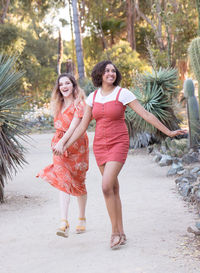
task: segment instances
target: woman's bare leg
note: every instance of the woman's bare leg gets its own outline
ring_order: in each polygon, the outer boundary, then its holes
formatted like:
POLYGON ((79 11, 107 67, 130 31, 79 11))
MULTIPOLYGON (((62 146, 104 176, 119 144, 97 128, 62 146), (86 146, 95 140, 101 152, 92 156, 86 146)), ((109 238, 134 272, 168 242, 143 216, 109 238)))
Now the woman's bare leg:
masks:
POLYGON ((119 191, 119 185, 118 178, 117 180, 114 187, 114 191, 116 204, 117 212, 117 217, 118 229, 120 233, 120 234, 124 234, 123 224, 122 209, 121 201, 119 191))
POLYGON ((59 236, 66 237, 68 237, 69 227, 68 219, 68 215, 70 199, 70 195, 62 191, 59 192, 60 209, 60 213, 61 217, 60 226, 57 232, 55 233, 59 236))
MULTIPOLYGON (((119 191, 119 182, 117 177, 116 183, 114 185, 114 191, 116 204, 117 212, 117 217, 118 229, 120 233, 120 234, 124 234, 123 224, 122 209, 121 201, 119 191)), ((99 166, 100 171, 102 175, 103 176, 105 165, 101 165, 103 166, 99 166)))
POLYGON ((121 203, 119 195, 119 184, 117 178, 118 175, 123 165, 123 164, 119 162, 111 161, 112 162, 107 162, 104 166, 100 166, 99 168, 102 174, 102 188, 107 208, 110 218, 112 226, 112 232, 113 234, 118 233, 122 233, 123 231, 121 203))
POLYGON ((79 218, 85 218, 85 212, 87 200, 87 194, 83 195, 77 197, 79 208, 79 218))
POLYGON ((87 199, 87 194, 83 195, 77 197, 79 208, 79 212, 78 225, 76 227, 76 233, 80 233, 85 232, 86 223, 85 212, 86 205, 87 199))
POLYGON ((70 195, 62 191, 60 191, 59 194, 60 207, 60 211, 61 219, 67 220, 68 218, 69 205, 70 201, 70 195))

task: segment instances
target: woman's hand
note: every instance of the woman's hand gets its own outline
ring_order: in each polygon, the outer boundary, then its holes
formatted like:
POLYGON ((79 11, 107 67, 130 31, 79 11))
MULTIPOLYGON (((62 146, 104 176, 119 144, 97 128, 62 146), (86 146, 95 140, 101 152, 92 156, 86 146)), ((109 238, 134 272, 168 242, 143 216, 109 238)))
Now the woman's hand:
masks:
POLYGON ((53 147, 53 151, 54 155, 63 155, 65 150, 64 149, 64 145, 62 141, 60 141, 53 147))
POLYGON ((178 135, 183 135, 188 133, 189 132, 185 129, 178 129, 180 130, 170 131, 169 137, 174 137, 178 135))

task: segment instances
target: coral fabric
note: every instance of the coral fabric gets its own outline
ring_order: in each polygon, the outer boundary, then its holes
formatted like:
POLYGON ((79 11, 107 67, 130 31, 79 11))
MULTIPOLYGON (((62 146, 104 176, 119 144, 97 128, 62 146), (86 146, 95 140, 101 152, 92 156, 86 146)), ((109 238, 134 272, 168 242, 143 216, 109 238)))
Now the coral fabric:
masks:
POLYGON ((97 163, 100 166, 104 164, 109 161, 115 161, 123 163, 125 162, 129 148, 129 139, 128 130, 125 121, 124 114, 126 107, 118 100, 121 89, 120 89, 116 96, 116 100, 103 103, 95 102, 95 97, 97 93, 96 89, 93 99, 93 108, 92 112, 93 116, 96 121, 96 127, 94 140, 93 144, 93 148, 97 163))
MULTIPOLYGON (((77 196, 83 195, 87 193, 85 183, 86 172, 88 169, 89 149, 88 148, 88 138, 86 133, 81 137, 72 145, 67 149, 67 156, 64 155, 60 156, 53 155, 53 163, 40 171, 37 177, 40 177, 58 189, 72 195, 77 196)), ((55 134, 52 140, 51 145, 53 148, 62 137, 65 133, 69 127, 72 120, 74 116, 77 117, 82 118, 84 111, 84 104, 82 101, 76 108, 73 104, 67 108, 64 112, 59 114, 54 120, 54 126, 56 130, 55 134)))

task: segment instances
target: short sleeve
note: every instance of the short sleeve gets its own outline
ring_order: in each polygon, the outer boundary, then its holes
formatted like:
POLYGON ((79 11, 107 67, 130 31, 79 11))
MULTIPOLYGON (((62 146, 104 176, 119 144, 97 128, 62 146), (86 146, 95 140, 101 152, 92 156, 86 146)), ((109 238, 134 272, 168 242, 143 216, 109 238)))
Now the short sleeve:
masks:
POLYGON ((93 100, 94 92, 90 93, 88 97, 86 99, 86 104, 90 106, 91 108, 93 105, 93 100))
POLYGON ((125 88, 123 88, 120 93, 119 97, 119 101, 123 103, 123 105, 125 105, 138 98, 136 98, 136 97, 132 92, 125 88))
POLYGON ((85 102, 83 101, 81 101, 76 107, 75 105, 75 110, 74 117, 81 118, 83 117, 84 113, 85 106, 85 102))

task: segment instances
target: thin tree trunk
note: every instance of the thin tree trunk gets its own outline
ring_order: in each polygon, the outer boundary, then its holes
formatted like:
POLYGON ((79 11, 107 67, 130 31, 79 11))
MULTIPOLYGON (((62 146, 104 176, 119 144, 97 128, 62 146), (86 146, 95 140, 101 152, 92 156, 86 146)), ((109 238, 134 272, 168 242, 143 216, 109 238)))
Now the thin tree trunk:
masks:
POLYGON ((57 72, 59 76, 61 72, 62 57, 63 55, 63 44, 60 30, 59 28, 59 32, 58 45, 58 51, 57 66, 57 72))
POLYGON ((197 33, 199 37, 200 35, 200 0, 196 0, 196 4, 198 15, 198 33, 197 33))
POLYGON ((1 204, 4 200, 4 185, 2 177, 0 177, 0 202, 1 204))
POLYGON ((71 7, 71 2, 72 1, 68 0, 69 4, 69 8, 70 24, 71 34, 72 40, 71 38, 72 52, 72 62, 73 70, 72 72, 74 73, 72 73, 74 76, 75 72, 74 66, 75 62, 75 51, 74 38, 73 25, 73 21, 71 7))
POLYGON ((72 0, 73 14, 73 20, 74 26, 75 38, 76 50, 76 54, 78 69, 79 78, 82 79, 85 77, 84 67, 83 56, 83 51, 82 47, 80 31, 80 27, 78 11, 77 4, 77 0, 72 0))
POLYGON ((2 17, 1 15, 0 22, 2 24, 4 24, 4 22, 6 15, 7 14, 10 3, 10 0, 6 0, 6 2, 3 8, 2 17))
POLYGON ((134 0, 128 0, 126 1, 127 5, 127 38, 130 45, 133 50, 136 50, 136 46, 135 31, 135 16, 134 12, 135 6, 134 0))
POLYGON ((107 49, 107 45, 104 34, 102 27, 102 25, 100 17, 99 18, 100 33, 103 47, 103 51, 105 49, 107 49))
MULTIPOLYGON (((153 21, 142 12, 141 11, 139 7, 139 0, 135 0, 135 6, 138 16, 142 17, 146 22, 150 24, 155 34, 156 41, 158 46, 160 50, 164 50, 165 48, 163 39, 162 35, 161 26, 161 17, 158 13, 158 23, 156 26, 153 21)), ((159 8, 159 3, 157 0, 157 11, 159 8)))

